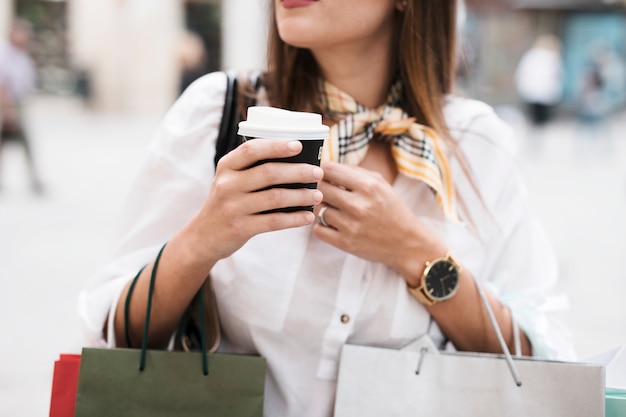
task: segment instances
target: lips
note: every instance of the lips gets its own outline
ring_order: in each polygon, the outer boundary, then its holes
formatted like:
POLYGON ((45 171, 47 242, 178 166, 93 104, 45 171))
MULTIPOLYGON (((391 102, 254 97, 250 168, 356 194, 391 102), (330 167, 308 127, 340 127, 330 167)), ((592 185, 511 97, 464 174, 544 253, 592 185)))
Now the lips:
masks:
POLYGON ((301 8, 309 6, 317 2, 317 0, 282 0, 281 3, 282 7, 289 9, 301 8))

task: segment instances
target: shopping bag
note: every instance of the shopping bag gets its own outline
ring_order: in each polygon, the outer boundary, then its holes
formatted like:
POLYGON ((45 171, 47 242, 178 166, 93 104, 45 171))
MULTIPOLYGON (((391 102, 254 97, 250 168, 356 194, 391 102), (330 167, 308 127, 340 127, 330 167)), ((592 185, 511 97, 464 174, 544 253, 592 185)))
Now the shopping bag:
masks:
POLYGON ((201 352, 161 351, 147 350, 144 371, 139 370, 141 351, 136 349, 107 349, 85 348, 82 353, 78 391, 76 401, 76 417, 138 417, 142 416, 157 417, 225 416, 234 417, 262 416, 265 373, 265 362, 259 357, 243 355, 208 354, 208 375, 203 374, 201 352))
POLYGON ((513 359, 523 385, 518 386, 513 380, 505 359, 501 355, 450 353, 439 353, 406 351, 369 347, 347 345, 342 349, 335 413, 335 417, 422 416, 498 416, 587 417, 604 416, 604 371, 601 366, 576 363, 555 362, 530 359, 513 359), (421 369, 416 374, 420 361, 421 369))
POLYGON ((73 417, 74 413, 80 362, 80 354, 61 354, 58 360, 54 364, 49 417, 73 417))
POLYGON ((110 349, 84 348, 82 352, 75 411, 75 417, 161 417, 224 416, 235 417, 262 416, 266 363, 260 356, 211 353, 207 353, 207 343, 203 296, 203 287, 198 293, 196 299, 199 309, 201 348, 199 352, 149 350, 146 346, 155 279, 162 248, 155 261, 150 282, 146 315, 141 349, 110 349))
POLYGON ((412 417, 417 415, 427 417, 469 416, 520 417, 536 416, 549 417, 588 417, 605 416, 604 367, 596 364, 573 363, 541 360, 524 357, 512 358, 483 293, 479 290, 480 294, 505 355, 445 352, 434 351, 424 346, 418 350, 398 350, 363 346, 345 345, 341 353, 334 417, 412 417))

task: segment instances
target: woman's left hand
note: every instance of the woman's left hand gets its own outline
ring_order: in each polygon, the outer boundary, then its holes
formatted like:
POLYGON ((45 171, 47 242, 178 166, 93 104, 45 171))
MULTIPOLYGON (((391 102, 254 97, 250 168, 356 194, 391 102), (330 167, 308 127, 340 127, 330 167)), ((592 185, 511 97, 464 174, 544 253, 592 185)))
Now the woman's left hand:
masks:
POLYGON ((324 200, 316 209, 316 215, 325 205, 324 219, 329 227, 317 223, 314 228, 315 235, 320 239, 342 250, 370 261, 383 263, 393 268, 407 278, 406 274, 413 275, 406 269, 412 269, 417 264, 421 265, 434 256, 445 254, 446 249, 442 242, 422 224, 383 177, 378 173, 361 167, 345 165, 332 162, 325 162, 321 165, 324 170, 324 179, 317 186, 324 196, 324 200))

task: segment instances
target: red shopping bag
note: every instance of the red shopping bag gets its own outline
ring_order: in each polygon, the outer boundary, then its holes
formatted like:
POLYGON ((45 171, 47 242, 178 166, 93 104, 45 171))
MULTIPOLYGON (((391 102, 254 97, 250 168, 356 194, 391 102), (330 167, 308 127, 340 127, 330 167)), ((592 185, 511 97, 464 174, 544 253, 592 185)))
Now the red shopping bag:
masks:
POLYGON ((80 364, 80 354, 61 354, 59 360, 55 361, 52 385, 50 408, 50 417, 74 417, 74 413, 80 364))

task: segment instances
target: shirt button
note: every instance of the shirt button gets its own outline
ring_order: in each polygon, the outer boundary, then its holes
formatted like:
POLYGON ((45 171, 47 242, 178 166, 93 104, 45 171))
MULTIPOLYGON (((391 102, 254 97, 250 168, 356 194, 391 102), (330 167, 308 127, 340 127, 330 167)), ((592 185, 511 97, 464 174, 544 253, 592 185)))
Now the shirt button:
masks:
POLYGON ((347 324, 350 320, 350 316, 346 314, 342 314, 340 319, 343 324, 347 324))

